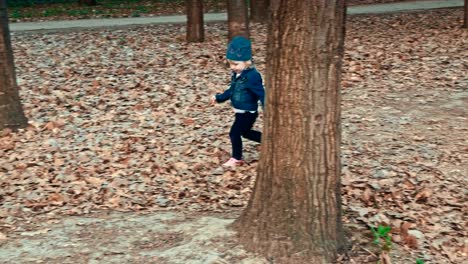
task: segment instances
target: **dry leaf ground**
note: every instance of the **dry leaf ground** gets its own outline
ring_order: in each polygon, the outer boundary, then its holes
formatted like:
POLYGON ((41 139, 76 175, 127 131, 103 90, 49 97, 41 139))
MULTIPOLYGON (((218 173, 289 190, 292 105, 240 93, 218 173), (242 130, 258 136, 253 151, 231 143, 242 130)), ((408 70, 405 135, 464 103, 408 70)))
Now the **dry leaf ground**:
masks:
MULTIPOLYGON (((164 25, 127 29, 45 34, 16 34, 12 36, 21 96, 31 126, 17 133, 2 132, 0 139, 0 260, 5 263, 70 263, 79 257, 90 263, 108 263, 126 258, 127 263, 206 263, 209 253, 193 256, 193 262, 162 257, 159 253, 193 241, 198 229, 182 229, 208 219, 214 220, 203 225, 215 228, 221 237, 207 237, 200 252, 213 251, 213 263, 263 263, 234 246, 222 227, 237 215, 249 198, 258 158, 257 144, 246 143, 246 159, 250 164, 235 171, 224 171, 218 167, 229 155, 228 131, 232 120, 232 111, 228 105, 208 106, 209 96, 226 87, 229 74, 223 60, 227 28, 222 24, 206 25, 207 41, 201 44, 185 44, 183 25, 164 25), (178 220, 160 228, 168 214, 178 220)), ((427 263, 460 263, 467 258, 466 207, 467 143, 468 31, 461 29, 462 9, 450 9, 425 12, 379 16, 355 16, 348 19, 344 64, 342 113, 343 143, 343 208, 347 232, 353 243, 350 255, 342 258, 342 263, 375 263, 378 254, 368 228, 380 224, 391 225, 395 247, 391 255, 395 263, 412 263, 417 258, 425 259, 427 263)), ((257 67, 264 73, 266 31, 262 25, 252 25, 252 31, 257 67)))

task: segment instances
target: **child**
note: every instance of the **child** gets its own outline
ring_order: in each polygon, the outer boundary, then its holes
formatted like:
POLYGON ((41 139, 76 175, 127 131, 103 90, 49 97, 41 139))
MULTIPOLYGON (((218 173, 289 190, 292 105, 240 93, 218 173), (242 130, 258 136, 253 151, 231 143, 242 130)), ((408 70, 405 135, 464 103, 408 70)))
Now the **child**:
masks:
POLYGON ((261 132, 252 130, 253 125, 258 116, 258 100, 264 109, 264 90, 262 78, 259 72, 257 71, 252 62, 252 55, 251 44, 249 40, 239 36, 232 39, 227 48, 226 57, 230 65, 232 72, 230 87, 221 94, 217 94, 211 98, 212 104, 225 102, 230 98, 235 114, 235 119, 229 134, 232 146, 232 157, 222 166, 226 167, 235 167, 243 164, 242 155, 242 141, 241 136, 259 143, 261 140, 261 132))

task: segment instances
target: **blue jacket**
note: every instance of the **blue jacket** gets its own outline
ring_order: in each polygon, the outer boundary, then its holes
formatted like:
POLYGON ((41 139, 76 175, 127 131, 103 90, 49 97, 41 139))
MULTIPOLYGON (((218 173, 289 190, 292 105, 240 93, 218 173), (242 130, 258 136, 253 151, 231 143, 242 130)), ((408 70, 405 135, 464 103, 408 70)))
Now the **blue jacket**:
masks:
POLYGON ((254 67, 243 70, 241 75, 236 78, 236 72, 232 74, 230 87, 221 94, 216 94, 216 101, 219 103, 226 102, 229 98, 233 107, 237 109, 249 111, 257 111, 258 107, 258 102, 259 100, 264 108, 264 102, 265 92, 261 75, 254 67))

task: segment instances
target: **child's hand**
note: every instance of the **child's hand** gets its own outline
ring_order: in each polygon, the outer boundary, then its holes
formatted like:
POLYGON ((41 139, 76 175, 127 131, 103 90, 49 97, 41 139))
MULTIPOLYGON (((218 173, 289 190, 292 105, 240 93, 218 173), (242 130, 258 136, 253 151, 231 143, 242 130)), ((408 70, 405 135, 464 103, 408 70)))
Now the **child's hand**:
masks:
POLYGON ((210 101, 211 105, 215 105, 216 103, 216 97, 214 96, 213 95, 210 99, 210 101))

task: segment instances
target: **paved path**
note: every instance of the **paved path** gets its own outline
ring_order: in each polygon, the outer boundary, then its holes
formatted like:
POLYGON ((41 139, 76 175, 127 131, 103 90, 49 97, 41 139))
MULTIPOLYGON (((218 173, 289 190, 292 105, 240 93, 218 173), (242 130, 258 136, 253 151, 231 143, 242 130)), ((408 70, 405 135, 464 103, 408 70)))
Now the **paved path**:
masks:
MULTIPOLYGON (((40 31, 45 30, 49 31, 60 30, 74 30, 82 28, 121 27, 132 25, 159 24, 167 24, 186 23, 186 15, 176 15, 172 16, 159 16, 149 17, 127 18, 97 19, 70 20, 64 21, 30 22, 10 23, 10 31, 40 31)), ((379 4, 355 6, 349 7, 347 11, 348 15, 369 14, 373 14, 399 12, 403 12, 419 10, 442 8, 462 7, 464 4, 464 0, 434 0, 430 1, 422 1, 379 4)), ((209 13, 204 15, 204 22, 213 22, 226 21, 227 17, 226 13, 209 13)))

